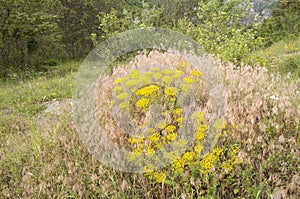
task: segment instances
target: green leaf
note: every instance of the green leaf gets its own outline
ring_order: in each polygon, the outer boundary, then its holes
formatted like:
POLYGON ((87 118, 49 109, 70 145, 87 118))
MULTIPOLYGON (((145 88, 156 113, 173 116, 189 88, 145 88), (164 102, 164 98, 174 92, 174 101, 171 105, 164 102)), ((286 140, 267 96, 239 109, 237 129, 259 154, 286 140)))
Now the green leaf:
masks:
POLYGON ((240 191, 238 189, 234 189, 233 192, 235 195, 240 191))

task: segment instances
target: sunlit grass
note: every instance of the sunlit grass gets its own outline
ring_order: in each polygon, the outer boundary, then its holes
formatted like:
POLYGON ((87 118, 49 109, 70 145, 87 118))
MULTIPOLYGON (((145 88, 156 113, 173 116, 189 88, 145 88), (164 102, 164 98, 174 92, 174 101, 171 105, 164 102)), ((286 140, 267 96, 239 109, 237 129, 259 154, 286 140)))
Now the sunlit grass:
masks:
POLYGON ((266 49, 256 51, 251 54, 245 58, 244 62, 251 65, 257 65, 264 66, 268 68, 270 72, 274 73, 279 72, 283 74, 291 73, 292 77, 298 79, 300 78, 300 36, 293 40, 284 41, 284 40, 273 44, 273 45, 266 49))

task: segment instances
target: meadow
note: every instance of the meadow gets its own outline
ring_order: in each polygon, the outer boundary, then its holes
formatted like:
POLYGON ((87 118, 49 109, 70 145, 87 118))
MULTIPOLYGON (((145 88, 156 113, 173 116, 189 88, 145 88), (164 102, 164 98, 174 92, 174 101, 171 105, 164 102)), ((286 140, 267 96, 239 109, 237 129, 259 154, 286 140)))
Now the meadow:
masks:
POLYGON ((0 94, 0 198, 7 198, 275 198, 299 198, 300 188, 299 182, 300 154, 300 84, 299 80, 300 68, 300 38, 290 41, 281 41, 264 50, 256 51, 249 55, 249 63, 261 65, 265 67, 252 67, 248 66, 236 67, 232 63, 215 61, 224 75, 228 99, 227 104, 226 124, 223 128, 224 135, 220 137, 216 145, 222 152, 207 174, 185 170, 180 173, 175 174, 167 167, 162 171, 169 177, 168 181, 155 178, 150 178, 146 175, 121 172, 105 166, 89 153, 79 138, 72 116, 72 90, 78 69, 82 61, 73 61, 52 66, 45 72, 17 72, 1 79, 0 94))

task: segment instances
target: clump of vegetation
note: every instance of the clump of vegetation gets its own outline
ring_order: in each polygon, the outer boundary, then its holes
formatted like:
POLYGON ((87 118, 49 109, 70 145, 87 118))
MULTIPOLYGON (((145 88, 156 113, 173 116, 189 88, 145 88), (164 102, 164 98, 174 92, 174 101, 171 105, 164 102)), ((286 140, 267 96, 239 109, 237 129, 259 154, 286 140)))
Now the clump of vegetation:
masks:
MULTIPOLYGON (((227 172, 231 170, 234 165, 238 163, 237 157, 238 149, 233 150, 231 159, 222 163, 218 162, 222 159, 227 159, 223 155, 223 149, 218 147, 203 157, 203 141, 207 133, 213 134, 218 132, 209 131, 209 125, 204 116, 203 112, 194 112, 191 118, 183 118, 183 103, 187 97, 192 95, 193 90, 200 89, 201 73, 195 70, 190 71, 189 75, 180 70, 161 69, 155 66, 151 71, 143 73, 138 70, 133 70, 125 77, 116 79, 114 89, 117 100, 116 104, 122 109, 129 112, 133 119, 138 124, 136 129, 143 129, 142 133, 129 137, 128 142, 130 143, 132 151, 129 155, 129 160, 136 166, 143 168, 143 172, 150 178, 154 178, 157 182, 172 183, 173 178, 178 175, 182 175, 187 171, 193 173, 193 177, 196 177, 196 173, 206 176, 210 173, 216 170, 216 164, 222 165, 223 172, 227 172), (184 131, 185 120, 193 120, 197 125, 196 130, 190 139, 195 140, 191 146, 188 146, 188 140, 185 140, 183 134, 189 134, 184 131), (162 171, 157 168, 161 161, 165 161, 170 162, 171 166, 169 168, 162 171), (161 106, 156 112, 151 111, 151 107, 157 104, 161 106), (150 120, 157 115, 160 116, 155 122, 150 120), (146 116, 149 111, 155 116, 146 116), (169 145, 168 149, 161 150, 169 145)), ((215 130, 220 131, 225 127, 222 121, 218 121, 219 124, 215 130)), ((187 68, 187 63, 182 61, 177 68, 187 68)), ((188 179, 192 176, 184 176, 188 179)), ((190 121, 188 126, 191 127, 190 121)))

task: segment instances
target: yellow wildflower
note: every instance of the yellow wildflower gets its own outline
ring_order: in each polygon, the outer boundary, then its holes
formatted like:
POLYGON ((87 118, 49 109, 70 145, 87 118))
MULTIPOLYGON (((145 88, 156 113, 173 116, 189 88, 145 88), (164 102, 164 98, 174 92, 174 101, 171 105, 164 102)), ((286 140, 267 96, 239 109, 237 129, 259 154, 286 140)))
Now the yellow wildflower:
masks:
POLYGON ((159 143, 157 143, 153 146, 157 149, 161 149, 162 147, 163 146, 159 143))
POLYGON ((171 102, 175 102, 176 101, 176 97, 172 97, 167 99, 171 102))
POLYGON ((160 88, 156 85, 149 85, 151 86, 147 86, 137 90, 135 93, 136 93, 136 95, 149 97, 150 96, 156 96, 156 93, 159 89, 160 88))
POLYGON ((127 77, 123 77, 125 78, 119 78, 115 79, 114 84, 118 84, 124 82, 129 78, 127 77))
POLYGON ((156 172, 153 174, 156 181, 156 182, 161 183, 165 181, 166 177, 166 175, 162 172, 156 172))
POLYGON ((217 159, 217 158, 214 154, 210 153, 206 154, 200 162, 200 171, 205 174, 207 174, 213 166, 213 165, 217 159))
POLYGON ((138 70, 132 70, 128 76, 129 77, 133 78, 134 79, 139 78, 141 76, 141 72, 138 70))
POLYGON ((221 167, 225 170, 226 173, 231 171, 232 170, 232 166, 228 161, 223 163, 222 163, 221 167))
POLYGON ((162 111, 161 115, 166 116, 170 114, 170 112, 171 111, 167 110, 163 112, 162 111))
POLYGON ((181 168, 182 170, 185 164, 182 158, 177 158, 179 159, 174 160, 172 164, 175 169, 175 170, 180 171, 181 171, 181 168))
POLYGON ((161 71, 163 74, 170 75, 174 73, 174 71, 169 69, 165 69, 161 71))
POLYGON ((134 144, 140 143, 143 142, 144 139, 142 138, 138 138, 130 137, 128 140, 129 143, 134 144))
POLYGON ((153 142, 155 142, 159 141, 160 137, 161 137, 159 133, 154 133, 156 134, 151 135, 148 139, 153 142))
POLYGON ((199 132, 199 130, 195 133, 194 137, 198 140, 200 141, 204 139, 205 135, 205 131, 201 131, 201 129, 199 132))
POLYGON ((160 122, 155 126, 158 128, 162 129, 166 128, 167 124, 164 122, 160 122))
POLYGON ((135 86, 139 83, 137 80, 130 80, 125 83, 126 87, 130 87, 135 86))
POLYGON ((123 90, 122 86, 117 86, 113 88, 113 91, 117 93, 124 91, 123 90))
POLYGON ((182 79, 187 83, 190 84, 194 83, 194 80, 191 78, 186 78, 182 79))
POLYGON ((182 158, 185 163, 189 163, 193 160, 195 155, 194 152, 186 152, 182 157, 182 158))
POLYGON ((183 72, 179 70, 176 70, 173 76, 175 77, 173 78, 181 78, 183 74, 183 72))
POLYGON ((217 156, 220 156, 222 154, 223 150, 222 148, 218 147, 213 149, 213 153, 217 156))
POLYGON ((120 93, 117 97, 117 99, 122 100, 126 99, 128 97, 128 93, 124 92, 122 93, 120 93))
POLYGON ((170 134, 169 134, 165 137, 169 140, 172 141, 176 139, 177 138, 177 134, 176 133, 172 133, 170 134))
POLYGON ((158 67, 154 67, 150 70, 155 71, 159 71, 161 69, 158 67))
POLYGON ((174 109, 173 113, 177 115, 180 115, 182 112, 182 108, 177 108, 175 109, 174 109))
POLYGON ((195 145, 197 146, 194 147, 194 150, 199 156, 203 148, 203 146, 199 143, 195 145))
POLYGON ((240 151, 239 146, 235 145, 230 148, 232 148, 232 152, 235 154, 236 154, 240 151))
POLYGON ((129 160, 133 160, 137 158, 142 155, 142 149, 141 148, 138 148, 134 149, 130 154, 129 152, 128 158, 129 160))
POLYGON ((175 120, 179 123, 182 123, 183 122, 183 118, 181 117, 179 117, 175 120))
POLYGON ((147 155, 145 156, 152 157, 154 155, 155 151, 153 148, 149 148, 147 149, 145 154, 147 155))
POLYGON ((162 82, 166 84, 170 84, 173 80, 174 79, 170 76, 163 76, 161 79, 162 82))
POLYGON ((166 95, 169 96, 176 96, 178 93, 178 89, 175 87, 166 87, 165 92, 166 95))
POLYGON ((202 75, 201 72, 197 71, 198 70, 194 70, 190 72, 191 75, 195 77, 198 77, 202 75))
POLYGON ((176 128, 176 126, 172 125, 167 126, 165 129, 167 132, 173 132, 176 128))
POLYGON ((114 84, 118 84, 121 83, 122 79, 123 78, 117 78, 116 80, 115 78, 114 84))
POLYGON ((141 108, 143 109, 148 108, 149 104, 149 100, 145 98, 141 98, 140 100, 136 102, 136 105, 141 108))
POLYGON ((154 170, 153 166, 151 165, 146 165, 148 166, 144 166, 142 169, 142 171, 146 174, 151 175, 149 174, 153 174, 154 170))
POLYGON ((126 110, 130 109, 129 108, 129 106, 128 102, 123 102, 119 104, 119 108, 126 110))

